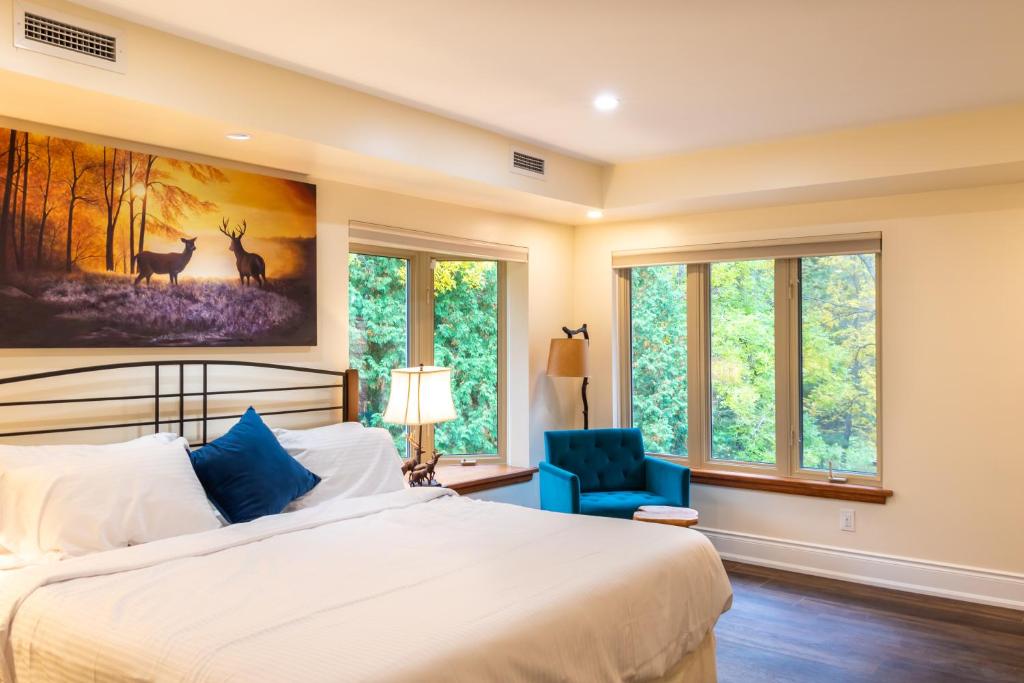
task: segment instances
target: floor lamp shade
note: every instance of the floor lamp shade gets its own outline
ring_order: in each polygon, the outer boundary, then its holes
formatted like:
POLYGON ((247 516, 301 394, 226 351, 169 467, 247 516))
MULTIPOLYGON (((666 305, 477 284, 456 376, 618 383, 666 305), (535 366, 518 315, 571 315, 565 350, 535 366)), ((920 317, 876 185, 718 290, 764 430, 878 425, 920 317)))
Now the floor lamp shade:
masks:
POLYGON ((547 375, 562 377, 589 377, 589 362, 588 343, 585 339, 565 338, 556 338, 551 340, 548 360, 547 375))
POLYGON ((451 368, 428 366, 391 370, 391 387, 389 399, 383 418, 384 421, 392 424, 421 425, 437 423, 457 418, 451 391, 451 368))

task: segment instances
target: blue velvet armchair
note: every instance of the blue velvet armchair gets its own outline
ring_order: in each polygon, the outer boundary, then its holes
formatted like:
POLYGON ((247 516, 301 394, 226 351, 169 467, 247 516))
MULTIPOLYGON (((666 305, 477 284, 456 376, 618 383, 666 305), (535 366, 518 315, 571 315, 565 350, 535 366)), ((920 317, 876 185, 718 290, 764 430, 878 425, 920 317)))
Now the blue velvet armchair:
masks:
POLYGON ((582 430, 549 431, 545 433, 546 460, 539 463, 541 508, 545 510, 629 519, 641 505, 689 506, 690 471, 687 467, 645 455, 640 429, 597 429, 582 430))

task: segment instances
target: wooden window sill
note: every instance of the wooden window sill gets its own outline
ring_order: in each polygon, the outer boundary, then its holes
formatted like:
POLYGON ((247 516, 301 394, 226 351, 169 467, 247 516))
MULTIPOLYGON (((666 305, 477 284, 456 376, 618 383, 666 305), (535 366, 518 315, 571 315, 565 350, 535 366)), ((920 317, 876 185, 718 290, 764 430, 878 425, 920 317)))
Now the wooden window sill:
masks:
POLYGON ((451 489, 462 495, 531 481, 537 471, 536 467, 516 467, 503 464, 479 464, 472 466, 450 465, 443 465, 437 468, 436 479, 446 487, 451 489))
POLYGON ((845 483, 830 483, 826 481, 809 480, 754 473, 701 469, 691 469, 691 482, 697 484, 721 486, 796 495, 809 496, 878 504, 885 504, 888 498, 893 495, 893 491, 884 488, 845 483))

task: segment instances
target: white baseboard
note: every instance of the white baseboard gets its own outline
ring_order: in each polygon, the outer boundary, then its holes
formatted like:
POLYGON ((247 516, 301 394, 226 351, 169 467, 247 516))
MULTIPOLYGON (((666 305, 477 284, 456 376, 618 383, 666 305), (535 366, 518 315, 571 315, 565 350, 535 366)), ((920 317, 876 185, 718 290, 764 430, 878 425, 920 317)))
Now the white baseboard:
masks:
POLYGON ((984 569, 873 553, 736 532, 698 527, 711 540, 723 559, 905 591, 1003 607, 1024 610, 1024 574, 984 569))

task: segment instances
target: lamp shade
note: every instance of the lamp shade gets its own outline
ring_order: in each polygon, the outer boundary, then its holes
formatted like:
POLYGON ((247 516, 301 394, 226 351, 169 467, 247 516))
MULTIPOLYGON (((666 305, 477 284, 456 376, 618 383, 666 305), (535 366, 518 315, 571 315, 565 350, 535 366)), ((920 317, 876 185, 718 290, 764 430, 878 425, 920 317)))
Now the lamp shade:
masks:
POLYGON ((587 340, 570 338, 556 338, 551 340, 547 370, 548 376, 573 377, 589 377, 589 346, 587 340))
POLYGON ((442 367, 421 367, 394 369, 391 373, 391 387, 389 399, 383 418, 385 422, 396 424, 413 425, 433 424, 457 418, 451 392, 451 369, 442 367))

